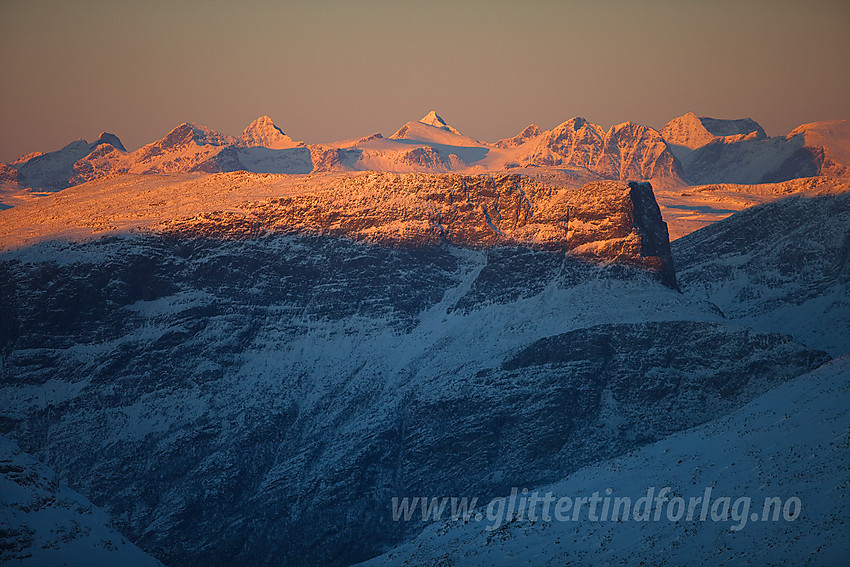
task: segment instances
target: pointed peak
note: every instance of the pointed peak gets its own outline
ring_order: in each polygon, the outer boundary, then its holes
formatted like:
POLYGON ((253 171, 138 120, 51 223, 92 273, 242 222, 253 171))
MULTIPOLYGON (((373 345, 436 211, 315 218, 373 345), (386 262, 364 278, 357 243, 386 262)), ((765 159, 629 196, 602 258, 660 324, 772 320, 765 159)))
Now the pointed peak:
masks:
POLYGON ((243 132, 243 136, 251 132, 273 132, 275 131, 282 135, 286 134, 279 128, 269 116, 263 115, 254 120, 247 126, 243 132))
POLYGON ((262 115, 255 119, 252 123, 252 125, 260 125, 258 124, 269 125, 275 127, 273 120, 267 115, 262 115))
POLYGON ((444 119, 433 110, 432 110, 418 121, 424 124, 449 131, 456 134, 460 135, 460 132, 446 123, 444 119))
POLYGON ((419 122, 438 127, 442 127, 447 126, 447 124, 442 117, 437 114, 435 110, 432 110, 424 116, 419 122))
POLYGON ((252 147, 264 147, 272 149, 285 149, 303 145, 303 142, 295 142, 276 125, 270 117, 263 115, 258 118, 248 125, 242 133, 241 140, 245 146, 252 147))

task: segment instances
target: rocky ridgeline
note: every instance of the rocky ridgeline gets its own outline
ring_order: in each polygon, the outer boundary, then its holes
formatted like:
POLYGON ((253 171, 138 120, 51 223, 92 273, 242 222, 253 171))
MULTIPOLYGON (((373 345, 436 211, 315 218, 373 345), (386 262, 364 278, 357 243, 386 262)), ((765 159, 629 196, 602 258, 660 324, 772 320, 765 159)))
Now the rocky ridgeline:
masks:
MULTIPOLYGON (((679 164, 658 131, 648 127, 629 122, 614 126, 606 131, 602 127, 588 122, 582 118, 574 118, 521 144, 530 148, 528 154, 522 158, 519 165, 551 166, 584 168, 608 179, 679 179, 681 175, 679 164)), ((511 138, 506 144, 514 143, 511 138)), ((529 134, 528 128, 523 132, 529 134)))
POLYGON ((450 245, 475 248, 503 246, 522 246, 561 251, 597 262, 613 262, 641 267, 651 272, 666 285, 675 288, 676 282, 667 229, 649 184, 612 181, 592 182, 577 189, 518 174, 468 176, 456 174, 445 175, 371 173, 352 177, 341 177, 333 189, 272 199, 247 206, 248 215, 225 212, 212 212, 164 222, 156 231, 182 237, 230 238, 252 238, 268 232, 328 235, 387 245, 416 247, 450 245))

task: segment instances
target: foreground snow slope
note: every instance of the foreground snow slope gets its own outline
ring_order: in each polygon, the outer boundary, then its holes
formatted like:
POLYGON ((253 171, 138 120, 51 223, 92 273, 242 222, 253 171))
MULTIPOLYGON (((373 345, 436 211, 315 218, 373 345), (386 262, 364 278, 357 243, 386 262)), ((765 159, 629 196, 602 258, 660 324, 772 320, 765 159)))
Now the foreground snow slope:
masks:
POLYGON ((530 486, 556 481, 582 465, 612 457, 729 412, 773 386, 822 364, 828 357, 785 336, 729 327, 715 308, 662 285, 638 268, 616 264, 599 265, 556 252, 519 248, 387 247, 330 237, 273 235, 241 240, 165 237, 106 238, 81 244, 53 242, 5 253, 0 267, 18 331, 2 337, 10 346, 0 396, 1 422, 8 434, 111 514, 130 540, 170 565, 296 564, 306 555, 318 563, 340 565, 363 560, 415 534, 415 527, 391 522, 391 497, 404 492, 451 494, 470 489, 486 498, 518 484, 530 486))
POLYGON ((111 567, 117 565, 128 567, 155 567, 163 564, 146 554, 116 531, 107 515, 79 494, 58 482, 54 472, 22 451, 14 442, 0 435, 0 562, 8 566, 37 567, 60 565, 71 567, 111 567))
POLYGON ((634 503, 651 488, 671 487, 670 497, 701 497, 706 487, 712 487, 711 499, 752 497, 752 503, 744 520, 707 521, 692 520, 668 521, 665 508, 659 521, 590 521, 585 513, 576 521, 543 520, 517 520, 498 527, 487 519, 433 523, 414 539, 363 565, 378 567, 430 565, 458 566, 663 565, 841 565, 850 557, 848 482, 850 477, 846 464, 850 459, 850 357, 840 358, 774 389, 731 414, 691 430, 677 434, 613 460, 575 472, 560 483, 535 488, 542 494, 551 491, 556 498, 602 495, 610 488, 614 497, 630 497, 634 503), (794 521, 761 521, 765 497, 800 498, 801 514, 794 521))

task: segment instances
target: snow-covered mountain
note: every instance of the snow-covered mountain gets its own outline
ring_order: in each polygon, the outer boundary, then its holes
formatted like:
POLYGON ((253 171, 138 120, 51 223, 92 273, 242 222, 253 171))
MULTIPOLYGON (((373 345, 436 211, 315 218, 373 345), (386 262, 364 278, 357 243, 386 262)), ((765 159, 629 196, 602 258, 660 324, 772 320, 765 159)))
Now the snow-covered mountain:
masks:
POLYGON ((696 150, 709 144, 718 143, 732 144, 746 140, 762 140, 768 138, 760 125, 750 118, 731 120, 724 120, 707 117, 697 117, 694 113, 690 112, 667 123, 660 132, 666 142, 676 149, 696 150))
POLYGON ((724 120, 695 116, 692 112, 671 121, 661 130, 661 134, 681 164, 685 179, 692 184, 730 183, 751 184, 777 182, 806 177, 820 176, 847 177, 850 171, 850 121, 844 120, 804 124, 783 137, 767 137, 761 126, 752 119, 724 120))
POLYGON ((261 116, 249 125, 243 132, 241 138, 242 143, 247 147, 263 147, 274 150, 286 149, 304 146, 304 142, 298 142, 294 141, 279 128, 273 122, 268 116, 261 116))
POLYGON ((267 115, 257 119, 237 138, 195 124, 183 123, 160 140, 128 153, 114 135, 104 134, 92 145, 81 139, 55 152, 25 156, 11 164, 0 164, 0 196, 7 207, 20 201, 21 189, 56 190, 117 173, 146 174, 247 171, 256 173, 299 174, 371 170, 404 173, 493 173, 518 168, 545 168, 567 170, 599 179, 653 181, 657 187, 678 187, 691 184, 776 182, 821 175, 846 178, 850 175, 850 127, 847 120, 805 124, 784 137, 769 138, 753 119, 723 120, 687 114, 668 123, 661 131, 629 122, 606 129, 576 117, 547 132, 532 124, 514 137, 490 143, 463 135, 433 110, 418 121, 408 122, 388 138, 375 134, 358 139, 311 145, 291 140, 267 115))
POLYGON ((13 164, 7 165, 6 169, 13 169, 17 171, 17 178, 9 180, 24 186, 49 191, 56 191, 80 182, 75 176, 74 166, 80 161, 93 154, 99 155, 113 152, 125 152, 125 148, 116 135, 103 132, 94 143, 89 143, 83 139, 77 140, 56 151, 35 155, 29 158, 25 157, 13 164))
POLYGON ((447 124, 443 118, 439 116, 436 112, 432 110, 418 122, 445 130, 446 130, 457 135, 461 135, 459 131, 447 124))
POLYGON ((432 110, 418 121, 408 122, 392 135, 389 139, 398 140, 412 140, 422 142, 440 144, 448 146, 485 146, 483 142, 464 136, 456 129, 446 123, 444 119, 432 110))
POLYGON ((710 301, 721 309, 726 317, 765 332, 791 332, 807 345, 826 350, 835 356, 850 353, 850 201, 850 192, 810 198, 796 196, 748 209, 676 241, 674 250, 679 278, 688 295, 710 301))
MULTIPOLYGON (((519 165, 531 165, 585 168, 605 178, 614 179, 656 179, 670 182, 678 180, 680 176, 678 163, 656 130, 629 122, 617 125, 606 130, 581 118, 575 118, 560 125, 554 129, 529 138, 518 147, 519 165)), ((527 128, 520 136, 529 134, 527 128)))
MULTIPOLYGON (((730 248, 769 260, 776 238, 767 228, 755 232, 720 230, 730 241, 683 248, 687 284, 681 292, 663 284, 669 241, 649 185, 596 181, 576 190, 567 174, 494 175, 347 173, 303 178, 238 172, 170 177, 120 176, 84 184, 1 213, 6 229, 1 261, 3 384, 0 390, 3 432, 107 512, 130 540, 167 564, 347 564, 368 559, 417 535, 423 526, 392 522, 392 496, 474 494, 484 499, 505 494, 514 486, 540 486, 561 481, 582 467, 617 457, 736 411, 757 396, 820 366, 842 350, 824 331, 799 334, 798 322, 757 310, 742 317, 696 284, 701 265, 708 286, 733 285, 732 297, 751 298, 750 280, 709 267, 723 264, 730 248)), ((804 251, 807 265, 830 266, 838 252, 817 242, 831 242, 844 218, 812 210, 790 244, 811 236, 804 251)), ((810 302, 836 291, 819 274, 787 269, 779 262, 777 286, 810 302)), ((831 312, 844 313, 844 303, 831 301, 831 312)), ((735 226, 735 216, 716 226, 735 226)))
MULTIPOLYGON (((727 183, 685 187, 680 179, 697 161, 678 160, 717 146, 729 165, 779 143, 750 120, 722 121, 689 116, 662 132, 628 122, 606 130, 577 117, 546 132, 532 124, 517 136, 491 144, 466 137, 433 112, 386 138, 379 134, 319 146, 294 142, 264 116, 237 138, 188 123, 132 153, 112 139, 19 160, 0 171, 9 184, 25 183, 29 171, 60 172, 71 187, 36 198, 22 197, 0 215, 0 432, 53 471, 37 474, 86 495, 132 543, 168 565, 346 565, 396 550, 378 561, 447 562, 481 548, 488 559, 519 556, 527 544, 541 560, 561 561, 565 543, 586 563, 604 549, 619 560, 655 558, 662 541, 685 557, 706 555, 717 541, 747 559, 752 550, 713 526, 650 525, 587 527, 593 549, 571 545, 577 526, 513 523, 491 538, 476 525, 439 527, 392 521, 392 499, 409 495, 503 497, 515 486, 578 490, 595 474, 628 491, 657 480, 679 488, 695 482, 759 492, 765 480, 809 496, 813 469, 835 479, 839 470, 802 455, 799 446, 842 464, 848 451, 840 414, 846 359, 823 365, 850 350, 847 260, 850 243, 850 186, 835 166, 817 177, 745 186, 727 183), (823 418, 800 446, 800 419, 768 414, 789 411, 787 398, 823 418), (677 231, 715 223, 671 244, 666 218, 674 218, 677 231), (749 435, 752 422, 768 434, 749 435)), ((813 546, 842 553, 837 534, 847 483, 835 482, 835 496, 816 505, 789 543, 761 523, 753 528, 787 558, 806 559, 813 546)), ((784 142, 824 148, 822 164, 843 164, 843 123, 806 125, 784 142)), ((17 507, 3 509, 0 526, 35 526, 17 507)), ((33 529, 32 542, 49 541, 49 527, 33 529)), ((27 457, 5 441, 0 447, 18 461, 27 457)))

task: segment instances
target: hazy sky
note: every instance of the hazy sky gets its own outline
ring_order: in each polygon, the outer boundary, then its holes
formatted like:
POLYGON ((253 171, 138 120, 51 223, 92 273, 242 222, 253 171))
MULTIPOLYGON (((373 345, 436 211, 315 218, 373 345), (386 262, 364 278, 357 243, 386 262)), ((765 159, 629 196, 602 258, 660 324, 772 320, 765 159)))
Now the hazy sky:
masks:
POLYGON ((102 129, 118 134, 129 150, 159 138, 181 122, 190 120, 236 136, 253 118, 266 113, 292 137, 314 143, 357 137, 380 131, 385 135, 434 109, 464 134, 490 141, 514 135, 532 121, 546 130, 577 115, 606 127, 628 120, 656 127, 688 111, 721 118, 753 117, 772 135, 784 134, 803 122, 850 117, 850 1, 768 1, 468 1, 339 1, 265 2, 165 1, 161 2, 0 0, 0 160, 9 161, 26 152, 53 150, 80 136, 92 141, 102 129))

